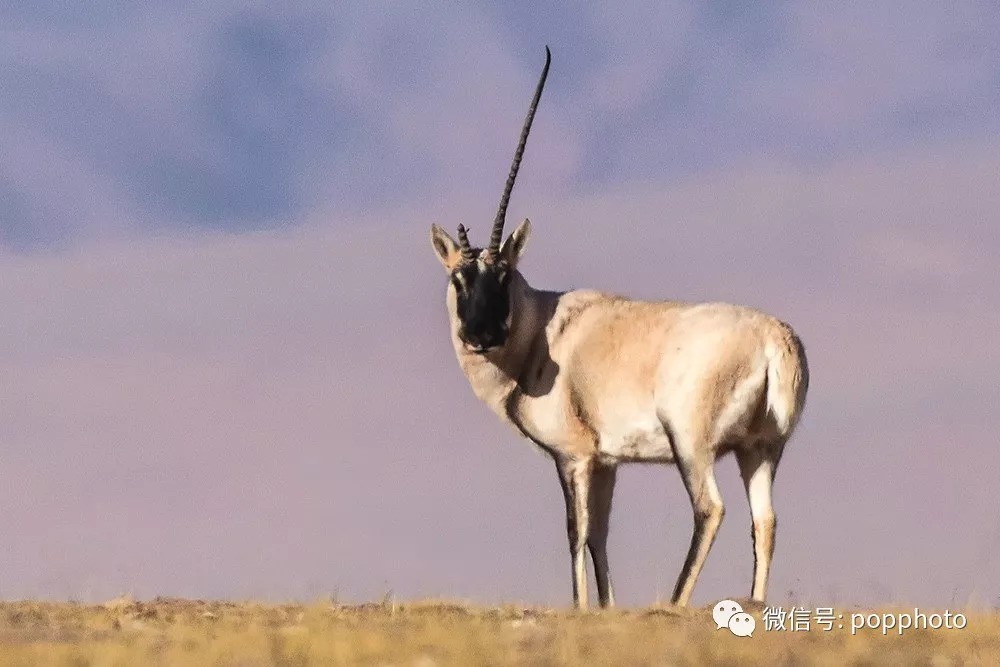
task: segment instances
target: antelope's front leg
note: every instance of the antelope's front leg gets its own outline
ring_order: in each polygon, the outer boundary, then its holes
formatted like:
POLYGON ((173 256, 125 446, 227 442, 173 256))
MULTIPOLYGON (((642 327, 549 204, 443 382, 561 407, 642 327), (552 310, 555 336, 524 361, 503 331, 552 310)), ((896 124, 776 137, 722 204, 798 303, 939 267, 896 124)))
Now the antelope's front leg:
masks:
POLYGON ((576 559, 577 527, 575 494, 570 472, 564 462, 557 458, 556 462, 557 472, 565 503, 567 532, 571 559, 571 565, 573 600, 574 606, 579 606, 579 593, 575 576, 576 566, 576 559))
POLYGON ((600 465, 594 467, 590 495, 589 539, 588 544, 593 563, 600 605, 605 608, 614 607, 614 597, 607 552, 611 509, 617 471, 616 467, 600 465))
POLYGON ((586 564, 586 551, 589 534, 589 493, 593 470, 593 466, 591 460, 579 461, 557 460, 557 467, 566 504, 567 522, 567 530, 571 555, 573 575, 573 590, 574 606, 585 611, 589 606, 586 564))

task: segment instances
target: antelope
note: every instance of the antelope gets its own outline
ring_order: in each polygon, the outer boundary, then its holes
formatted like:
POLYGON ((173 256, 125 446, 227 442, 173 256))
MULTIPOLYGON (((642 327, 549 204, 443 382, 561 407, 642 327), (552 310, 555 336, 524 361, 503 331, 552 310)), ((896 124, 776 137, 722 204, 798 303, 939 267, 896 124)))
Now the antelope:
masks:
POLYGON ((734 304, 638 300, 594 290, 548 291, 531 287, 518 268, 532 227, 526 218, 501 245, 508 203, 551 61, 551 53, 546 46, 546 61, 527 115, 486 249, 471 246, 465 226, 459 224, 457 241, 435 223, 431 228, 432 247, 449 276, 446 298, 451 340, 457 360, 475 395, 514 430, 553 458, 565 502, 575 608, 589 608, 585 549, 589 549, 601 608, 615 605, 607 552, 611 506, 619 463, 655 463, 676 465, 694 510, 693 536, 671 598, 674 605, 686 606, 723 519, 724 505, 714 474, 715 460, 732 452, 738 463, 751 514, 754 563, 751 598, 764 602, 775 543, 776 520, 771 491, 778 463, 805 406, 809 370, 802 341, 788 324, 759 310, 734 304))

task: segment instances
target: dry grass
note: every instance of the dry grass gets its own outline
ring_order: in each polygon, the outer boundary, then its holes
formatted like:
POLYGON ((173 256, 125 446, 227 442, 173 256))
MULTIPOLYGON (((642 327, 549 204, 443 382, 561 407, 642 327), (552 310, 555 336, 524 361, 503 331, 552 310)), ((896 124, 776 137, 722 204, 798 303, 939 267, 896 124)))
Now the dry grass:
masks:
MULTIPOLYGON (((162 599, 142 603, 123 598, 101 606, 70 603, 0 602, 0 666, 64 665, 68 666, 199 665, 239 666, 298 665, 563 665, 604 664, 641 665, 793 665, 896 664, 957 665, 1000 664, 1000 614, 970 614, 965 630, 911 630, 901 636, 869 630, 852 637, 849 629, 805 632, 765 632, 761 623, 751 638, 738 638, 713 626, 710 609, 648 609, 585 614, 519 607, 485 608, 438 602, 410 603, 387 602, 352 606, 329 603, 275 605, 162 599)), ((746 603, 745 607, 760 620, 760 607, 746 603)))

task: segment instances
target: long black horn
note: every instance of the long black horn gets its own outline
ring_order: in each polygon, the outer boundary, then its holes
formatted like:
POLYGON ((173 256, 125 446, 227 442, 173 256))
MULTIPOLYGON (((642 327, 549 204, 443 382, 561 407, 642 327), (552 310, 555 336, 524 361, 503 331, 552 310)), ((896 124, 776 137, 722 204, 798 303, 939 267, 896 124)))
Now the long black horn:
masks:
POLYGON ((551 53, 546 45, 546 61, 522 130, 511 168, 506 183, 492 231, 488 251, 495 256, 499 251, 508 204, 522 157, 535 112, 546 80, 551 60, 551 53))

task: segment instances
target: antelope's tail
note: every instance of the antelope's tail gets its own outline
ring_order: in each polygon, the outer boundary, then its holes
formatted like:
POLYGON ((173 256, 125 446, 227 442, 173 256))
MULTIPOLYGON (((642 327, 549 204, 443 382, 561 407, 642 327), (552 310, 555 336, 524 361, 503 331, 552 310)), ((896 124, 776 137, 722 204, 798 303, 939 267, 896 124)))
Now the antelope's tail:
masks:
POLYGON ((767 410, 774 420, 780 434, 784 437, 789 437, 799 421, 805 404, 809 381, 809 371, 804 346, 792 328, 782 322, 781 333, 767 348, 768 365, 767 370, 767 391, 766 396, 767 410))

